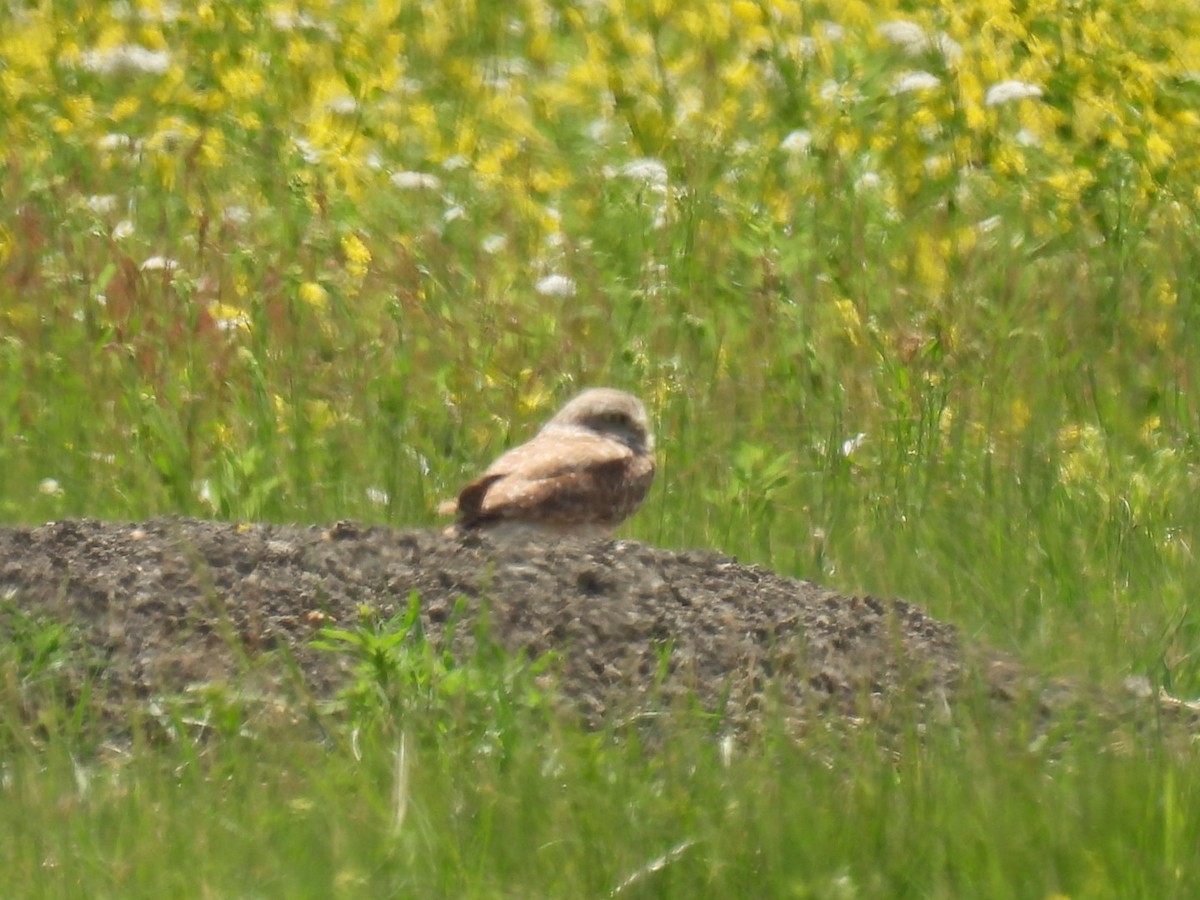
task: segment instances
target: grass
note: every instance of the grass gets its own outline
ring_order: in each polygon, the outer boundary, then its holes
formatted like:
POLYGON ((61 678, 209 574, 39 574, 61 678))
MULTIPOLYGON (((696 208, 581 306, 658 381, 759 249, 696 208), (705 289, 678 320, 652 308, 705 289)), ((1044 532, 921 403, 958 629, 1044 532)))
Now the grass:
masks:
MULTIPOLYGON (((846 590, 900 595, 1042 669, 1110 684, 1139 673, 1185 697, 1200 693, 1197 543, 1199 172, 1191 148, 1200 111, 1200 18, 1186 3, 885 3, 559 4, 216 3, 174 9, 156 3, 11 5, 0 12, 0 453, 0 519, 15 523, 82 515, 129 519, 165 512, 262 520, 432 525, 437 501, 581 386, 610 382, 643 395, 656 417, 662 465, 654 493, 625 534, 663 546, 711 547, 846 590)), ((82 758, 67 700, 48 714, 68 737, 33 741, 18 700, 55 689, 53 657, 71 642, 7 614, 3 663, 11 749, 1 769, 4 874, 18 894, 603 895, 641 871, 622 895, 1164 897, 1196 894, 1196 786, 1187 755, 1145 740, 1124 754, 1085 727, 1058 753, 994 735, 970 716, 890 759, 870 739, 743 747, 727 767, 704 729, 683 721, 665 748, 574 732, 521 707, 496 740, 451 701, 403 726, 413 749, 406 821, 395 831, 397 724, 362 723, 356 758, 347 719, 330 718, 318 742, 308 721, 270 734, 137 747, 128 759, 82 758)))

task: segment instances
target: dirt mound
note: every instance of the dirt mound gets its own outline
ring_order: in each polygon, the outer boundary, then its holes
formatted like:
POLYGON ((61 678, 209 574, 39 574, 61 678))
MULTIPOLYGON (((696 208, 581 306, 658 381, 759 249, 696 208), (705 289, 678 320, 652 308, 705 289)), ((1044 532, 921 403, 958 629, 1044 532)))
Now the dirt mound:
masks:
POLYGON ((755 715, 769 686, 790 719, 800 725, 818 711, 857 714, 887 706, 895 697, 943 709, 961 671, 955 630, 906 603, 842 595, 713 553, 663 551, 633 542, 540 545, 494 543, 484 538, 451 539, 430 531, 399 531, 340 524, 331 529, 222 523, 162 517, 139 525, 67 520, 31 529, 0 529, 0 594, 26 618, 73 623, 112 704, 151 698, 239 678, 274 651, 286 648, 316 696, 328 695, 346 680, 347 659, 315 649, 310 643, 321 625, 353 626, 364 603, 389 616, 407 607, 411 592, 418 592, 426 635, 437 641, 452 615, 459 616, 455 640, 470 642, 482 603, 487 603, 491 639, 506 650, 536 657, 553 650, 561 660, 559 686, 592 723, 658 709, 688 695, 736 725, 755 715))

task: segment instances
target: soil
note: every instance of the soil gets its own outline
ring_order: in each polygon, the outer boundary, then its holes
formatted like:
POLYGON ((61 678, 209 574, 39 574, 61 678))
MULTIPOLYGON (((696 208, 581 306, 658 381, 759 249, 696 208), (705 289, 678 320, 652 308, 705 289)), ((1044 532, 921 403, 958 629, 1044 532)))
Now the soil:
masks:
POLYGON ((455 655, 470 654, 485 605, 490 640, 510 653, 536 658, 554 652, 556 688, 593 728, 696 702, 732 729, 755 723, 769 707, 799 732, 818 717, 870 717, 901 706, 921 719, 945 715, 970 670, 981 673, 989 696, 1011 700, 1019 668, 991 653, 964 649, 954 628, 901 601, 843 595, 711 552, 675 552, 624 541, 584 545, 499 543, 477 535, 453 538, 431 531, 403 531, 341 523, 331 528, 237 524, 161 517, 136 525, 72 519, 33 528, 0 528, 0 639, 11 644, 15 630, 33 623, 68 623, 78 652, 77 686, 86 677, 114 719, 129 707, 218 685, 247 684, 267 694, 299 679, 311 698, 332 697, 350 678, 351 658, 317 649, 312 643, 322 626, 354 629, 364 606, 382 618, 405 612, 415 591, 426 636, 436 644, 451 630, 455 655))

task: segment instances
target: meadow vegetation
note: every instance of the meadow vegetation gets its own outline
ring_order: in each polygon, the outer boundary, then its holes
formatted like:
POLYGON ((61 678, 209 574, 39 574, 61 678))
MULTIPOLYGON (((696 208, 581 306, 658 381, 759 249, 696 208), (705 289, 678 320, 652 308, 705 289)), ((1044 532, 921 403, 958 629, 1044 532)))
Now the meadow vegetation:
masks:
MULTIPOLYGON (((899 595, 1046 672, 1108 684, 1137 674, 1181 697, 1199 695, 1200 361, 1200 9, 1176 0, 884 2, 543 0, 59 3, 0 6, 0 521, 22 524, 69 516, 135 519, 164 512, 247 520, 433 525, 436 503, 583 385, 615 384, 645 398, 659 431, 659 481, 623 535, 667 547, 711 547, 843 590, 899 595)), ((1144 739, 1118 749, 1099 726, 1050 747, 992 730, 980 711, 885 755, 865 729, 795 745, 769 736, 733 750, 685 716, 664 746, 577 731, 556 719, 512 661, 481 660, 458 692, 427 689, 423 705, 364 700, 284 726, 225 701, 220 734, 108 752, 71 739, 71 709, 58 709, 59 740, 12 715, 24 691, 53 696, 56 658, 78 651, 67 633, 8 615, 0 666, 0 822, 0 879, 7 895, 440 896, 1189 897, 1200 889, 1200 787, 1191 754, 1144 739)), ((390 689, 452 678, 444 663, 406 659, 390 689)), ((335 652, 365 653, 345 632, 335 652)))

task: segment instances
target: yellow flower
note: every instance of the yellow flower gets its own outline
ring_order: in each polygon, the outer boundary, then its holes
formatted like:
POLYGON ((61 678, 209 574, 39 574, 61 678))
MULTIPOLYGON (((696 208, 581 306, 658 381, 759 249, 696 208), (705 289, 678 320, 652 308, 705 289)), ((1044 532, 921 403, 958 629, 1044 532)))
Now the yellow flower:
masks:
POLYGON ((730 7, 733 17, 742 25, 758 25, 762 20, 762 10, 758 4, 747 0, 735 0, 730 7))
POLYGON ((948 277, 945 252, 939 241, 923 233, 918 235, 915 259, 915 275, 918 281, 928 292, 931 297, 938 297, 943 293, 948 277))
POLYGON ((843 333, 853 345, 857 346, 859 342, 859 333, 862 328, 862 321, 856 305, 849 299, 843 298, 835 301, 834 306, 841 323, 843 333))
POLYGON ((1072 170, 1061 170, 1052 174, 1046 179, 1046 183, 1064 204, 1072 204, 1078 201, 1084 191, 1095 183, 1097 177, 1091 170, 1083 168, 1077 168, 1072 170))
POLYGON ((221 86, 233 101, 240 102, 260 96, 265 88, 265 82, 262 71, 256 67, 242 65, 220 70, 218 77, 221 86))
POLYGON ((1008 143, 1001 145, 995 152, 992 162, 993 169, 1000 175, 1024 175, 1027 171, 1026 161, 1020 148, 1008 143))
POLYGON ((329 293, 319 284, 308 280, 300 286, 298 294, 301 300, 321 312, 327 311, 329 304, 329 293))
POLYGON ((129 118, 137 113, 140 108, 141 104, 140 98, 131 95, 127 95, 117 100, 113 105, 109 113, 109 117, 115 122, 119 123, 129 118))
POLYGON ((1010 405, 1010 418, 1014 432, 1023 432, 1027 426, 1031 418, 1031 412, 1027 403, 1021 398, 1015 398, 1010 405))
POLYGON ((342 237, 341 246, 347 262, 347 270, 354 279, 361 280, 367 273, 372 256, 370 251, 357 235, 351 233, 342 237))
POLYGON ((1174 147, 1158 132, 1154 131, 1149 134, 1146 143, 1146 152, 1148 161, 1152 167, 1157 169, 1164 167, 1174 159, 1175 155, 1174 147))
POLYGON ((1173 284, 1165 278, 1157 280, 1154 290, 1154 295, 1156 300, 1162 305, 1168 307, 1174 307, 1178 301, 1178 294, 1173 284))

